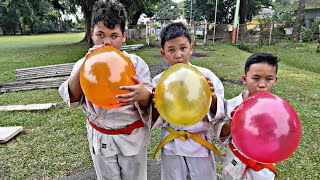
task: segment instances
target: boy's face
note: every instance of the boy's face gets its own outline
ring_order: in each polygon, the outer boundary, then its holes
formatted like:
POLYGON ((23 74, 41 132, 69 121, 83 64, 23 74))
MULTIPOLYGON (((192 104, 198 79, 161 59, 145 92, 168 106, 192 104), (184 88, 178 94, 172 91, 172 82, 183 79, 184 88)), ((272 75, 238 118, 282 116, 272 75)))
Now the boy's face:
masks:
POLYGON ((192 54, 193 49, 194 45, 192 43, 190 44, 187 38, 188 37, 182 36, 181 37, 177 37, 173 39, 166 41, 164 45, 164 48, 160 50, 160 52, 169 63, 171 65, 173 65, 177 63, 183 63, 188 64, 190 57, 192 54))
POLYGON ((122 32, 119 25, 115 26, 115 28, 114 29, 110 29, 105 26, 102 20, 96 25, 94 26, 92 34, 92 39, 95 45, 100 45, 102 44, 109 45, 120 50, 123 42, 125 42, 126 38, 126 33, 124 32, 123 34, 122 32))
POLYGON ((258 92, 264 91, 271 92, 272 88, 276 83, 277 79, 276 67, 269 64, 265 62, 261 62, 261 63, 252 64, 249 68, 247 74, 242 77, 243 83, 245 85, 246 85, 249 92, 249 96, 250 96, 258 92))

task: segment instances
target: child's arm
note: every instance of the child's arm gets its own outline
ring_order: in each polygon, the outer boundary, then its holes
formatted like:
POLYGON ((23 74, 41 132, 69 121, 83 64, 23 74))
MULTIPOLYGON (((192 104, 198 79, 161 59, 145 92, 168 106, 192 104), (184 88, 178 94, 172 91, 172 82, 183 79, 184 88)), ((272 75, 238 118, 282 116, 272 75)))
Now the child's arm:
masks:
POLYGON ((81 68, 79 68, 76 72, 76 73, 72 75, 69 79, 68 86, 69 95, 70 99, 70 103, 77 102, 79 101, 83 93, 83 92, 80 85, 80 72, 81 68))
POLYGON ((230 114, 230 118, 228 115, 229 119, 228 117, 229 120, 223 124, 222 129, 221 127, 220 138, 222 137, 226 137, 230 135, 231 131, 231 126, 232 118, 237 108, 237 105, 232 111, 230 114))
POLYGON ((230 135, 231 131, 231 119, 223 125, 220 133, 220 137, 226 137, 230 135))
POLYGON ((154 96, 155 88, 153 88, 152 91, 152 105, 153 103, 152 108, 152 119, 151 117, 152 123, 155 123, 160 115, 155 105, 154 96))

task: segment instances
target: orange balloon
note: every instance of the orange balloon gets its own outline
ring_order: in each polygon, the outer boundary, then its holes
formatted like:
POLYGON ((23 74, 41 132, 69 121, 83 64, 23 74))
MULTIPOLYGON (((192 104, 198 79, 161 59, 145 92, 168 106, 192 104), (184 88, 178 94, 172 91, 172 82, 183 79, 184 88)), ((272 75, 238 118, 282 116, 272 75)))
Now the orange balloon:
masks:
POLYGON ((208 112, 210 107, 212 98, 211 94, 212 94, 208 82, 201 72, 194 67, 183 63, 179 63, 172 66, 163 73, 160 78, 157 85, 154 96, 155 102, 156 107, 160 115, 168 122, 174 125, 179 126, 188 126, 193 125, 203 119, 208 112))
POLYGON ((123 98, 116 98, 114 97, 120 94, 125 94, 129 92, 128 90, 120 90, 120 86, 130 86, 136 84, 132 77, 132 76, 136 76, 136 72, 134 66, 129 58, 119 50, 110 46, 104 46, 90 53, 86 58, 81 68, 80 73, 80 84, 84 94, 85 94, 86 98, 96 105, 103 108, 114 108, 122 106, 116 103, 118 101, 123 98))

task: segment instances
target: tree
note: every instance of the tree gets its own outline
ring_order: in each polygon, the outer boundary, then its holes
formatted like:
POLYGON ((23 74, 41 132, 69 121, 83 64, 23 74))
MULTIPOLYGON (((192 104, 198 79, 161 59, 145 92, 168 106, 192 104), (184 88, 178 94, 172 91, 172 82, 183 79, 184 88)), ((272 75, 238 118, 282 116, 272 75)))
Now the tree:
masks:
MULTIPOLYGON (((128 20, 129 24, 136 24, 141 14, 144 13, 148 15, 149 16, 153 15, 152 7, 160 0, 140 0, 134 1, 134 3, 130 0, 119 0, 124 6, 126 9, 128 16, 128 20)), ((92 44, 91 35, 91 19, 92 7, 95 1, 98 1, 96 0, 68 0, 73 3, 69 3, 69 4, 73 4, 80 5, 83 13, 84 14, 85 24, 85 28, 86 34, 81 43, 90 44, 92 44)))
POLYGON ((177 7, 177 4, 174 3, 170 0, 168 1, 164 1, 160 3, 157 7, 157 12, 155 14, 157 19, 165 19, 163 20, 171 19, 173 20, 179 18, 181 15, 182 17, 182 10, 177 7))
MULTIPOLYGON (((271 0, 241 0, 240 15, 240 23, 245 23, 247 19, 251 20, 253 16, 257 15, 263 6, 266 7, 271 5, 272 4, 271 0)), ((193 10, 192 14, 193 14, 195 18, 200 18, 201 16, 205 16, 208 21, 213 21, 215 14, 215 0, 193 0, 193 10)), ((236 1, 234 0, 218 0, 218 4, 217 21, 219 23, 230 23, 233 21, 236 1)), ((190 17, 190 8, 191 10, 190 4, 190 0, 186 1, 185 2, 185 7, 187 16, 185 17, 190 17)))
POLYGON ((11 8, 6 7, 0 0, 0 26, 2 30, 3 35, 11 34, 15 34, 16 32, 16 30, 19 24, 19 18, 17 15, 15 10, 11 8))
POLYGON ((9 9, 13 10, 18 16, 18 22, 21 33, 22 35, 26 29, 30 29, 30 30, 32 34, 36 34, 40 27, 40 31, 42 29, 47 29, 48 31, 49 32, 54 30, 55 26, 59 26, 61 23, 59 22, 61 17, 60 16, 60 12, 57 12, 60 10, 55 10, 51 1, 49 0, 2 0, 3 4, 9 9))
POLYGON ((294 25, 293 28, 293 36, 295 41, 299 41, 300 37, 300 35, 301 27, 304 21, 304 13, 306 0, 299 0, 299 4, 298 9, 296 16, 296 20, 294 25))

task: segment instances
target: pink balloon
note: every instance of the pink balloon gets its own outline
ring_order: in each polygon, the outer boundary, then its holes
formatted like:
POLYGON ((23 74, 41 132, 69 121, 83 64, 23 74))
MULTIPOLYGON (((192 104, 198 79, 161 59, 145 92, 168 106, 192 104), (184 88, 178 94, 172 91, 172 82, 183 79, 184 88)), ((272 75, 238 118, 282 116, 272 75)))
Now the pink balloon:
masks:
POLYGON ((249 98, 238 106, 233 116, 231 127, 232 138, 239 151, 247 157, 258 162, 265 163, 274 163, 279 162, 289 157, 297 148, 300 142, 302 130, 298 115, 289 103, 277 96, 267 92, 259 92, 249 98))

